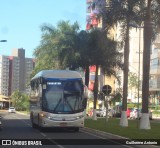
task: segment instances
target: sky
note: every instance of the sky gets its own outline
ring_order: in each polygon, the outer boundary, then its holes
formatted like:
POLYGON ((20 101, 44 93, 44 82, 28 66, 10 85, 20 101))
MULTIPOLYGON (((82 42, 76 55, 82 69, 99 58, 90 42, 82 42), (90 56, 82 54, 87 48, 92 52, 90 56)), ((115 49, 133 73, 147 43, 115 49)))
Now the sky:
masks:
POLYGON ((44 24, 50 24, 56 27, 58 22, 62 20, 69 20, 72 25, 76 20, 79 24, 81 28, 79 29, 84 30, 85 30, 86 20, 86 0, 0 0, 0 40, 7 40, 7 42, 0 42, 0 55, 8 55, 8 56, 12 54, 12 49, 18 48, 22 48, 25 49, 25 53, 26 57, 31 58, 33 57, 33 52, 40 43, 42 33, 40 27, 44 24))

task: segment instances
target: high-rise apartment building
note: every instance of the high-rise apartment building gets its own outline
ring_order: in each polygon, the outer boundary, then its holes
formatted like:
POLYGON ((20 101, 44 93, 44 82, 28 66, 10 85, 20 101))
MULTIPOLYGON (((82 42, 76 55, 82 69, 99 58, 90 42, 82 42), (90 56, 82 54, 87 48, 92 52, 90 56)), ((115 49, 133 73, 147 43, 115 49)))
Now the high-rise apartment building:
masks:
POLYGON ((19 90, 20 87, 19 82, 20 69, 19 71, 20 60, 19 57, 10 56, 8 57, 9 59, 9 91, 8 95, 9 95, 16 90, 19 90))
POLYGON ((7 56, 1 55, 0 58, 0 94, 4 95, 9 96, 16 90, 22 91, 24 92, 27 90, 30 79, 30 75, 34 67, 34 62, 32 58, 25 58, 25 50, 22 48, 18 48, 20 49, 13 49, 13 51, 11 56, 7 56))
POLYGON ((8 84, 9 80, 9 61, 8 56, 0 56, 0 94, 4 95, 8 95, 8 94, 9 89, 8 91, 9 86, 9 82, 8 84))

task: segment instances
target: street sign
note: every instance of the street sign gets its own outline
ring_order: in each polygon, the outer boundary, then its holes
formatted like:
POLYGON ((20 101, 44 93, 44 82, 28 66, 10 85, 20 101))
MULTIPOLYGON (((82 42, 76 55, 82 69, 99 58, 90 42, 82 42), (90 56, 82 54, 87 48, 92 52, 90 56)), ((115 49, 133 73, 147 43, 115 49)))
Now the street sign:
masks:
POLYGON ((105 85, 102 87, 102 91, 105 95, 109 95, 111 93, 112 89, 113 88, 109 85, 105 85))

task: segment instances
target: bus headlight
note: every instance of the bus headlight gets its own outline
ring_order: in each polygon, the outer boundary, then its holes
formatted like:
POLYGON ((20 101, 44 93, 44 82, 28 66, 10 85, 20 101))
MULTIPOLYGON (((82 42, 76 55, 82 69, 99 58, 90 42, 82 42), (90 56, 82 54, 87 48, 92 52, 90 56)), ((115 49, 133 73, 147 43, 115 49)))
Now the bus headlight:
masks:
POLYGON ((39 117, 47 117, 47 114, 43 112, 42 111, 39 115, 41 116, 39 117))
POLYGON ((85 117, 82 115, 78 116, 75 118, 78 119, 85 117))

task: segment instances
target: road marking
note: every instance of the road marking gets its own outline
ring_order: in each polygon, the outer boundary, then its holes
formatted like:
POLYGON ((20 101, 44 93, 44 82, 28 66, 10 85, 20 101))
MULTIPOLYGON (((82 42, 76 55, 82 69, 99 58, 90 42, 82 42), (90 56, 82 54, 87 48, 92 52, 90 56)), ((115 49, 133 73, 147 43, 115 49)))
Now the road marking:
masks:
POLYGON ((46 134, 42 133, 39 133, 43 136, 46 137, 46 134))
POLYGON ((47 138, 47 139, 60 148, 66 148, 64 147, 63 146, 58 144, 57 142, 50 138, 47 138))
POLYGON ((101 139, 107 139, 105 138, 94 134, 84 131, 81 132, 86 133, 95 137, 97 137, 101 139))
MULTIPOLYGON (((61 145, 57 143, 57 142, 50 138, 47 138, 47 140, 51 141, 53 144, 60 148, 66 148, 61 145)), ((31 127, 32 126, 23 119, 19 118, 15 116, 14 117, 15 119, 19 119, 27 125, 31 127)), ((47 136, 45 133, 40 133, 42 132, 39 133, 44 137, 48 137, 47 136)))
MULTIPOLYGON (((51 138, 47 138, 47 140, 51 141, 52 143, 60 148, 66 148, 64 147, 63 146, 59 144, 51 138)), ((46 137, 48 136, 44 133, 40 133, 42 136, 46 137)))

